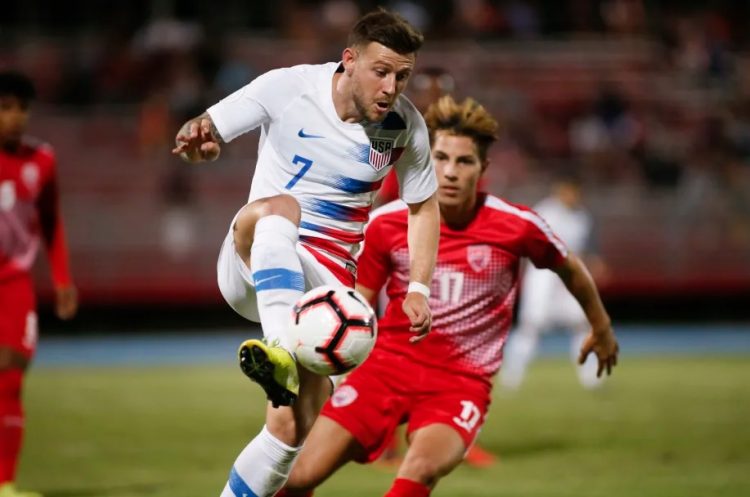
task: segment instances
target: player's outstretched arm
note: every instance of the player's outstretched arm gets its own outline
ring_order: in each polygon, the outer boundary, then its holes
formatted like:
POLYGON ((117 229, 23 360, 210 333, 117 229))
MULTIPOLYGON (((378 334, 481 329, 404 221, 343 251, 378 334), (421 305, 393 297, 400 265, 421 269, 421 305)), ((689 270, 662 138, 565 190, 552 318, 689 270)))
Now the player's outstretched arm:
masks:
POLYGON ((422 202, 414 204, 409 204, 408 229, 408 241, 410 260, 410 282, 409 289, 403 304, 403 309, 411 323, 410 331, 417 335, 409 340, 415 343, 425 338, 431 329, 431 313, 428 302, 430 285, 436 261, 439 237, 440 216, 437 198, 435 194, 422 202))
POLYGON ((599 378, 605 369, 608 375, 616 364, 619 351, 619 347, 612 328, 610 318, 602 302, 594 281, 586 267, 578 257, 571 253, 562 265, 554 269, 571 293, 580 304, 591 326, 591 332, 584 341, 578 360, 580 364, 584 363, 589 353, 593 352, 598 357, 598 366, 597 374, 599 378))
POLYGON ((184 160, 192 163, 215 160, 219 157, 223 141, 216 127, 208 113, 203 114, 186 122, 177 133, 175 140, 175 146, 172 151, 173 155, 178 155, 184 160))
POLYGON ((73 318, 77 312, 78 306, 78 297, 76 288, 73 283, 72 279, 68 249, 60 206, 57 173, 53 168, 52 176, 44 185, 36 204, 39 215, 42 236, 47 248, 47 254, 53 282, 55 289, 55 312, 58 318, 65 320, 73 318))

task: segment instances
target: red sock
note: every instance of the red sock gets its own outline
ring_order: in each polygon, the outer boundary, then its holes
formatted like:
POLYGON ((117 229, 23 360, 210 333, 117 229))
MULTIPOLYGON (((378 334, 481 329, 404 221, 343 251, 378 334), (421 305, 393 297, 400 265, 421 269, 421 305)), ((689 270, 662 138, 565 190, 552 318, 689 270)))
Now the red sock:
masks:
POLYGON ((275 494, 275 497, 312 497, 313 495, 313 491, 309 491, 305 493, 299 493, 293 494, 286 490, 287 489, 282 488, 280 491, 275 494))
POLYGON ((21 402, 22 371, 18 369, 0 370, 0 484, 14 480, 22 442, 24 417, 21 402))
POLYGON ((430 493, 430 488, 423 484, 410 480, 402 478, 397 478, 394 482, 390 490, 386 493, 384 497, 428 497, 430 493))

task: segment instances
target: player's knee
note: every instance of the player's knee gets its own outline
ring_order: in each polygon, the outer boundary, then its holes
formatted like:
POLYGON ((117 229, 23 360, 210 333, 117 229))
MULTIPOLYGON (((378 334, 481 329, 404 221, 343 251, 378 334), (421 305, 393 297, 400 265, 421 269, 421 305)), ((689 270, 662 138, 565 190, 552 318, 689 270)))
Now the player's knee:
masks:
POLYGON ((303 496, 314 490, 322 482, 322 477, 316 469, 314 464, 310 464, 303 458, 299 458, 295 463, 284 488, 290 496, 303 496))
POLYGON ((272 215, 278 215, 287 218, 296 225, 299 225, 301 220, 301 209, 296 199, 289 195, 282 194, 275 196, 256 200, 244 206, 237 215, 234 226, 235 234, 235 238, 244 239, 251 241, 254 235, 255 228, 256 224, 260 218, 272 215))
POLYGON ((259 218, 271 215, 278 215, 286 218, 298 226, 301 220, 301 209, 297 200, 290 195, 284 194, 278 195, 258 200, 249 205, 254 207, 259 218))

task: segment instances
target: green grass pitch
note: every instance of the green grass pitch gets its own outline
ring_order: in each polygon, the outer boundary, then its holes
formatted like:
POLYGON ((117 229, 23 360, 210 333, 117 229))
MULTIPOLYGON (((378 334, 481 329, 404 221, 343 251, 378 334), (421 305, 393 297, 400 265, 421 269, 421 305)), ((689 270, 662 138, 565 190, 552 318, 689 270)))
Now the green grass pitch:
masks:
MULTIPOLYGON (((514 396, 496 395, 480 441, 501 458, 499 464, 489 469, 460 468, 440 483, 433 496, 626 497, 750 496, 750 361, 745 357, 703 358, 625 358, 605 389, 594 394, 580 390, 569 364, 561 360, 543 360, 534 364, 524 388, 514 396)), ((262 424, 263 401, 258 390, 233 367, 192 367, 41 369, 31 371, 26 387, 27 433, 18 486, 43 492, 48 497, 128 496, 189 497, 218 496, 234 458, 262 424)), ((394 476, 392 470, 350 464, 317 491, 319 497, 382 497, 394 476)))

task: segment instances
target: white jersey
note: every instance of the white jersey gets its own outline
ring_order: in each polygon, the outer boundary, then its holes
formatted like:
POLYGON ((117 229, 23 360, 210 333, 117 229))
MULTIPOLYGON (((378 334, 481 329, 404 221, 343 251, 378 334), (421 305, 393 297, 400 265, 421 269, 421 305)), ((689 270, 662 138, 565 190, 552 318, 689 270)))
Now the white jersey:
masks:
POLYGON ((533 208, 550 226, 553 230, 572 252, 582 254, 587 252, 591 239, 593 228, 593 221, 591 215, 583 208, 571 209, 554 197, 549 197, 536 204, 533 208))
MULTIPOLYGON (((577 302, 555 272, 537 269, 527 264, 521 287, 521 300, 519 308, 519 322, 532 322, 538 326, 575 326, 586 321, 585 315, 577 302)), ((593 221, 589 213, 583 208, 571 209, 554 197, 549 197, 534 206, 534 210, 548 223, 551 228, 573 253, 581 254, 587 252, 592 237, 593 221)))
POLYGON ((223 140, 227 142, 261 125, 258 160, 251 186, 249 201, 280 194, 294 195, 301 207, 300 242, 322 263, 328 266, 333 261, 353 272, 355 267, 354 256, 362 239, 374 195, 391 168, 395 166, 403 201, 417 204, 436 192, 437 180, 431 163, 428 131, 421 115, 405 96, 400 96, 383 122, 367 125, 343 122, 336 113, 332 96, 332 78, 340 67, 339 62, 320 65, 302 65, 269 71, 207 110, 223 140))

